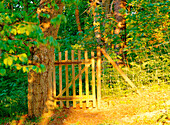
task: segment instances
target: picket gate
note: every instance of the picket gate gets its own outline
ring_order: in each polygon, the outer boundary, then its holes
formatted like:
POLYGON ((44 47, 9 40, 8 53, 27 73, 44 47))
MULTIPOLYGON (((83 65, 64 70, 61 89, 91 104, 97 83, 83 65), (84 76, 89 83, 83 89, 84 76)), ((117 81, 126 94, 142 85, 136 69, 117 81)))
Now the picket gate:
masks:
POLYGON ((101 93, 101 52, 99 46, 97 49, 97 58, 95 57, 95 53, 93 52, 89 53, 91 54, 91 58, 88 58, 88 51, 84 51, 84 58, 82 59, 81 55, 82 55, 80 50, 78 50, 78 59, 75 59, 75 51, 71 49, 71 60, 68 59, 68 51, 65 51, 65 58, 66 59, 62 60, 62 54, 60 51, 58 54, 59 59, 54 63, 55 67, 58 66, 59 71, 59 81, 57 81, 59 85, 60 86, 56 86, 56 72, 54 67, 53 76, 53 96, 55 103, 56 106, 59 101, 59 105, 62 109, 65 105, 66 108, 70 108, 72 106, 69 104, 72 104, 73 108, 76 108, 77 103, 79 103, 81 109, 83 107, 83 103, 86 103, 86 108, 90 107, 89 102, 92 102, 92 107, 100 107, 101 93), (59 93, 57 96, 56 93, 56 87, 59 87, 59 93), (82 80, 82 76, 84 72, 85 76, 85 80, 82 80), (70 77, 71 79, 69 83, 69 76, 70 72, 72 77, 70 77), (65 76, 65 83, 63 83, 63 75, 65 76), (61 70, 65 69, 65 70, 64 74, 61 70), (78 67, 76 71, 75 69, 76 65, 78 67), (72 87, 71 92, 68 90, 72 87), (76 75, 75 71, 79 73, 76 75), (70 69, 69 65, 72 65, 70 69), (90 78, 91 80, 89 81, 89 77, 92 77, 90 78), (84 88, 85 92, 82 92, 84 88), (89 76, 89 72, 90 73, 91 75, 89 76), (75 81, 78 79, 78 82, 75 81), (90 72, 89 71, 89 67, 90 68, 90 72), (70 71, 71 68, 71 72, 70 71))

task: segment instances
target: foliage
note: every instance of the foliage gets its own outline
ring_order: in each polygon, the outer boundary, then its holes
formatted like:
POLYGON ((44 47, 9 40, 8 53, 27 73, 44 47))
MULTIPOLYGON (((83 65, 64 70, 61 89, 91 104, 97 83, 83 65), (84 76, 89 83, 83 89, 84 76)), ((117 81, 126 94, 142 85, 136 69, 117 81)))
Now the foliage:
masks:
MULTIPOLYGON (((126 14, 126 31, 127 35, 126 46, 123 50, 124 55, 126 55, 126 59, 124 61, 128 67, 122 67, 122 69, 127 75, 137 86, 150 85, 158 84, 160 85, 164 83, 168 84, 170 83, 169 68, 169 60, 170 62, 169 53, 169 36, 170 32, 169 28, 170 24, 169 19, 169 9, 168 7, 170 3, 169 1, 151 1, 147 0, 143 1, 132 1, 128 0, 127 3, 127 10, 121 12, 126 14)), ((114 94, 118 94, 119 91, 124 90, 128 90, 129 87, 119 74, 112 67, 109 63, 104 61, 103 68, 103 75, 102 79, 103 87, 103 93, 107 95, 114 94)), ((115 61, 121 58, 116 57, 116 53, 113 54, 114 48, 108 48, 108 52, 115 61)), ((126 93, 127 91, 123 91, 126 93)))
MULTIPOLYGON (((7 67, 12 68, 14 68, 18 70, 23 70, 23 72, 29 72, 31 69, 35 71, 40 73, 44 71, 45 71, 45 67, 39 64, 35 66, 35 65, 32 64, 32 57, 34 53, 34 49, 35 47, 39 47, 40 44, 47 44, 48 42, 48 47, 53 46, 58 46, 56 40, 51 37, 51 36, 44 38, 44 35, 41 30, 39 26, 39 21, 38 16, 36 13, 36 11, 39 6, 40 5, 38 1, 31 1, 31 0, 23 2, 21 1, 15 1, 9 2, 9 0, 5 1, 0 2, 1 9, 0 12, 0 38, 1 36, 0 43, 0 48, 1 52, 0 65, 1 66, 0 71, 0 75, 5 75, 7 67)), ((51 19, 51 24, 55 25, 57 24, 55 23, 60 24, 62 19, 66 20, 64 15, 58 15, 58 16, 51 19)), ((57 5, 54 1, 54 0, 50 3, 48 3, 48 7, 51 7, 57 5)), ((45 14, 46 13, 41 13, 40 16, 47 18, 49 18, 49 15, 45 14)))
MULTIPOLYGON (((158 85, 161 86, 165 84, 169 85, 170 83, 170 77, 169 73, 170 69, 169 70, 170 59, 168 53, 168 51, 163 50, 161 51, 162 46, 165 46, 163 45, 159 47, 159 52, 157 51, 151 50, 149 54, 147 51, 141 52, 144 50, 142 49, 135 53, 136 55, 136 59, 132 57, 129 57, 129 61, 128 59, 129 65, 127 66, 122 66, 121 68, 125 73, 132 81, 135 85, 139 87, 148 86, 158 85)), ((124 93, 131 91, 131 87, 128 85, 127 84, 122 77, 112 66, 104 57, 103 60, 104 58, 102 66, 103 70, 102 81, 102 86, 103 95, 108 95, 117 94, 121 91, 124 93)), ((112 58, 116 58, 115 62, 117 60, 116 56, 111 52, 113 51, 108 51, 112 57, 112 58)), ((165 49, 167 50, 168 47, 167 45, 165 49)))
MULTIPOLYGON (((169 1, 156 1, 152 2, 149 0, 143 0, 139 1, 135 0, 136 1, 128 2, 127 6, 132 6, 132 9, 127 12, 126 21, 127 25, 126 29, 127 33, 127 39, 128 47, 125 49, 132 48, 138 49, 140 48, 151 47, 151 48, 160 43, 164 43, 169 42, 169 36, 170 32, 169 25, 170 25, 169 18, 169 7, 168 7, 170 3, 169 1)), ((127 54, 129 54, 128 51, 127 54)))
POLYGON ((21 115, 25 113, 27 113, 27 74, 22 72, 23 71, 17 71, 16 69, 12 69, 15 71, 13 71, 9 69, 5 69, 7 70, 7 74, 3 76, 0 76, 0 110, 0 119, 2 120, 1 118, 10 117, 12 118, 16 116, 17 115, 21 115))
POLYGON ((78 3, 66 4, 65 11, 64 9, 64 13, 67 19, 68 25, 62 24, 60 30, 58 34, 58 40, 57 40, 60 45, 61 48, 58 49, 58 51, 61 51, 74 49, 87 50, 87 47, 89 51, 92 50, 94 51, 95 50, 97 46, 102 45, 109 46, 112 44, 120 43, 121 40, 120 39, 119 35, 114 34, 114 27, 115 29, 117 23, 116 22, 114 17, 112 16, 108 18, 106 18, 105 12, 104 8, 103 8, 99 5, 97 10, 95 10, 95 14, 96 12, 100 18, 98 18, 97 22, 101 22, 99 23, 104 25, 100 25, 100 29, 102 34, 102 39, 101 43, 97 43, 96 40, 94 32, 95 27, 93 24, 94 20, 93 11, 94 9, 88 1, 84 1, 80 0, 79 1, 78 3), (79 18, 80 16, 80 23, 82 28, 82 32, 80 33, 78 30, 76 22, 75 11, 76 7, 75 4, 79 6, 78 7, 80 13, 79 18))

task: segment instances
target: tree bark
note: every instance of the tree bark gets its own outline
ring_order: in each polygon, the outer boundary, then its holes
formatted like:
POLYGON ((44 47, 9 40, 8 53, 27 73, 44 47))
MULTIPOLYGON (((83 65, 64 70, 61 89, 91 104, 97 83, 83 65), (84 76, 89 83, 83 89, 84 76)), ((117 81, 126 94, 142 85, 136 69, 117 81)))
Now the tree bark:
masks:
POLYGON ((97 0, 93 0, 93 4, 92 2, 93 8, 93 18, 94 16, 93 26, 95 27, 94 30, 96 40, 99 45, 101 41, 101 35, 100 26, 100 22, 97 20, 100 18, 98 13, 96 12, 97 8, 97 7, 96 3, 100 2, 97 0))
MULTIPOLYGON (((126 25, 124 15, 123 15, 118 11, 121 9, 126 7, 126 0, 114 0, 114 15, 117 22, 117 28, 115 30, 115 34, 119 34, 121 30, 127 31, 126 30, 126 25)), ((125 61, 126 56, 123 52, 123 49, 126 45, 126 33, 125 31, 124 36, 123 35, 121 36, 122 42, 122 43, 116 45, 115 48, 119 48, 119 50, 118 54, 121 55, 122 55, 122 59, 124 64, 125 64, 124 59, 125 61)))
POLYGON ((82 32, 81 25, 80 24, 79 11, 78 5, 76 5, 75 13, 76 21, 79 33, 80 32, 82 32))
POLYGON ((126 0, 115 0, 114 3, 114 15, 116 20, 118 24, 117 23, 117 27, 115 31, 115 34, 119 34, 121 30, 123 30, 125 27, 125 20, 123 16, 119 11, 121 8, 125 8, 126 2, 126 0))
POLYGON ((111 13, 110 10, 110 0, 102 0, 102 4, 104 8, 106 17, 109 16, 107 15, 111 13))
MULTIPOLYGON (((46 113, 50 111, 54 108, 53 105, 54 103, 52 97, 52 80, 53 82, 52 74, 54 67, 55 69, 54 62, 54 49, 53 47, 47 48, 48 44, 48 42, 46 45, 42 44, 40 44, 39 48, 35 48, 36 50, 33 56, 33 60, 31 61, 36 62, 42 64, 46 66, 46 71, 42 73, 37 73, 33 71, 33 70, 28 73, 28 116, 31 117, 40 117, 44 114, 42 113, 46 113)), ((61 2, 61 0, 55 0, 59 8, 59 10, 55 10, 54 7, 49 8, 46 6, 40 6, 37 11, 38 15, 39 15, 40 23, 41 30, 43 31, 45 37, 49 36, 53 36, 56 40, 57 36, 57 35, 60 25, 54 26, 52 26, 50 22, 51 18, 55 17, 59 14, 61 14, 63 9, 63 5, 61 2), (40 17, 40 13, 42 13, 42 12, 50 15, 50 18, 46 18, 40 17)), ((52 1, 50 0, 41 0, 40 5, 41 3, 46 2, 50 3, 52 1)))

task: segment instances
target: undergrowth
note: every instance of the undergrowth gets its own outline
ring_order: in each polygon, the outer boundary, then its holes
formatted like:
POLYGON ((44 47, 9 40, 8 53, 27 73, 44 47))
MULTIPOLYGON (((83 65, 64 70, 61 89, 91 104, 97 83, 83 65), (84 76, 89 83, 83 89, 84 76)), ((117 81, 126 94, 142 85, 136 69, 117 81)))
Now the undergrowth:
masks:
POLYGON ((28 86, 27 79, 27 74, 26 74, 21 71, 17 71, 8 69, 8 71, 6 75, 4 76, 0 76, 0 124, 1 124, 6 121, 9 121, 13 119, 18 119, 19 116, 27 113, 27 84, 28 86))

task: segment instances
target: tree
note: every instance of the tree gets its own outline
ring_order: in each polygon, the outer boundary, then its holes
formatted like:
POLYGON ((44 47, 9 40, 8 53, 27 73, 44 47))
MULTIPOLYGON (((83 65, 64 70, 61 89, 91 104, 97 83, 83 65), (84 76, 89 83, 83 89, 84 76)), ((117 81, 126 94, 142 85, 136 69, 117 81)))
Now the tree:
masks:
POLYGON ((51 91, 52 79, 52 72, 54 68, 54 45, 56 48, 57 44, 56 39, 60 24, 63 19, 65 20, 63 15, 61 14, 63 9, 63 5, 60 0, 38 1, 16 1, 9 0, 0 2, 0 9, 1 7, 0 14, 0 48, 1 52, 0 65, 0 75, 5 75, 7 70, 23 70, 24 74, 26 71, 28 74, 28 117, 34 117, 34 116, 38 117, 42 115, 42 113, 47 112, 53 108, 51 103, 52 101, 51 95, 52 89, 51 91))
POLYGON ((61 21, 62 12, 63 8, 63 3, 62 5, 61 0, 54 0, 56 1, 46 0, 48 1, 41 0, 39 4, 45 4, 44 6, 40 6, 37 11, 39 18, 40 22, 40 26, 45 38, 49 38, 49 41, 45 44, 40 44, 39 48, 34 48, 35 54, 34 52, 33 58, 33 62, 42 64, 46 67, 46 71, 42 73, 36 73, 35 71, 31 70, 28 74, 28 83, 29 81, 28 88, 28 116, 31 117, 35 117, 33 116, 39 117, 44 113, 45 113, 53 109, 53 102, 54 104, 52 97, 52 83, 54 79, 52 78, 52 74, 54 70, 54 63, 55 59, 54 54, 54 48, 49 46, 50 44, 50 40, 56 39, 57 38, 57 34, 60 26, 60 23, 52 25, 53 21, 52 23, 53 19, 55 24, 57 20, 61 21), (49 18, 43 17, 41 15, 45 14, 49 16, 49 18))
MULTIPOLYGON (((115 0, 114 3, 114 15, 117 22, 117 26, 115 30, 115 34, 119 34, 121 30, 122 31, 125 31, 126 29, 126 25, 124 16, 126 15, 123 15, 122 11, 126 9, 126 0, 115 0)), ((125 56, 123 52, 123 48, 125 47, 126 43, 126 31, 125 33, 120 35, 120 36, 122 40, 122 41, 121 43, 116 45, 115 48, 119 48, 119 50, 118 54, 121 54, 122 55, 122 59, 125 60, 125 56)))

